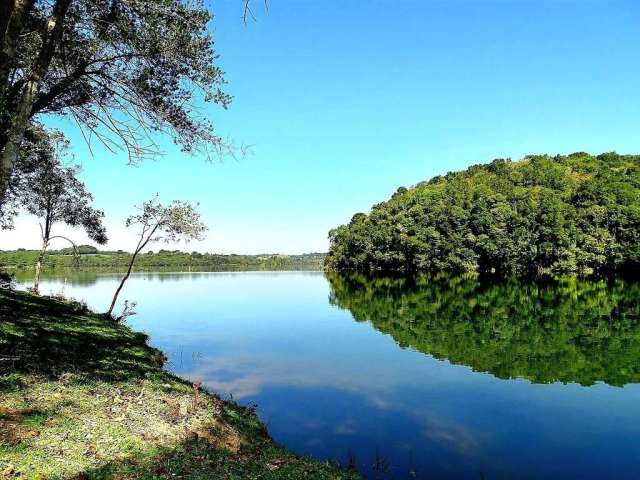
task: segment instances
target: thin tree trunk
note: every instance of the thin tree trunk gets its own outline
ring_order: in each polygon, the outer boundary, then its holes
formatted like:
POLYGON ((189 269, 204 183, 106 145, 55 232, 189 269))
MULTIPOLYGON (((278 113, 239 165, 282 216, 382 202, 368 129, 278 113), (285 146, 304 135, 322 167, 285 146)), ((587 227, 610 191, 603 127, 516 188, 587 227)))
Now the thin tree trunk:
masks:
MULTIPOLYGON (((6 36, 9 24, 14 10, 16 5, 16 0, 6 0, 0 4, 0 39, 2 42, 3 47, 7 40, 7 36, 6 36)), ((0 53, 0 67, 2 64, 2 53, 0 53)))
POLYGON ((19 39, 25 26, 25 19, 33 8, 35 0, 3 0, 0 9, 0 39, 1 43, 0 56, 0 94, 4 94, 9 88, 8 84, 10 73, 15 63, 15 57, 19 39))
POLYGON ((42 266, 46 252, 47 247, 48 245, 48 241, 44 240, 42 248, 37 259, 35 270, 34 286, 33 289, 36 294, 38 293, 39 289, 39 283, 41 272, 42 266))
POLYGON ((135 260, 140 250, 136 250, 133 255, 125 275, 122 279, 114 295, 109 309, 106 316, 111 316, 119 295, 126 281, 129 277, 131 273, 135 260))
POLYGON ((37 259, 35 271, 34 285, 33 290, 37 294, 39 290, 39 283, 42 266, 47 249, 49 245, 50 240, 51 228, 51 211, 52 210, 48 209, 45 219, 45 224, 44 228, 40 224, 42 243, 42 247, 37 259))
MULTIPOLYGON (((0 145, 0 206, 5 204, 8 186, 17 158, 19 145, 28 126, 32 112, 34 103, 38 95, 41 83, 49 68, 54 53, 59 43, 65 17, 72 0, 57 0, 54 6, 51 17, 47 21, 46 30, 43 35, 42 45, 37 58, 26 80, 20 99, 14 109, 9 127, 4 140, 4 145, 0 145)), ((1 98, 6 101, 6 94, 1 98)))
POLYGON ((143 229, 140 239, 131 259, 128 269, 125 275, 121 281, 115 293, 108 311, 106 316, 111 316, 119 295, 126 281, 129 277, 131 273, 135 260, 137 256, 146 246, 153 237, 156 231, 160 227, 157 223, 145 239, 144 235, 147 230, 143 229))

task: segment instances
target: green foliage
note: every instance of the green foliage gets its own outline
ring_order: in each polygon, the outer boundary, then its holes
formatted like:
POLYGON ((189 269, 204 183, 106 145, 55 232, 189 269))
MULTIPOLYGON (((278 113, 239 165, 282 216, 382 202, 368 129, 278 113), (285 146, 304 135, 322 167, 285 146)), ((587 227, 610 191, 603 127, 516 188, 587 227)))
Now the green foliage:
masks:
POLYGON ((414 349, 437 358, 472 367, 476 371, 489 372, 500 378, 526 378, 535 383, 573 382, 588 386, 600 381, 617 386, 640 381, 640 284, 621 281, 585 281, 572 277, 549 283, 524 283, 514 280, 490 284, 484 283, 474 275, 451 277, 445 275, 410 278, 372 278, 359 274, 344 276, 329 271, 328 276, 331 286, 331 303, 349 310, 356 321, 369 321, 377 330, 391 335, 401 347, 414 349))
POLYGON ((75 255, 73 254, 82 255, 95 254, 100 253, 96 247, 89 245, 79 245, 74 251, 73 247, 68 247, 60 250, 60 254, 65 255, 75 255))
POLYGON ((218 148, 223 142, 213 133, 213 124, 189 107, 197 99, 227 107, 232 98, 221 90, 224 83, 223 72, 217 65, 217 55, 207 25, 214 17, 200 1, 169 0, 121 2, 102 0, 36 0, 28 2, 8 0, 0 8, 0 34, 4 45, 0 61, 0 152, 5 147, 7 132, 18 112, 26 110, 28 118, 48 114, 71 115, 86 131, 110 148, 124 147, 133 160, 149 154, 150 131, 166 131, 184 150, 191 150, 204 143, 218 148), (131 128, 127 120, 135 120, 143 129, 131 128), (29 86, 37 94, 27 96, 29 86))
POLYGON ((368 271, 472 272, 527 276, 531 275, 576 274, 586 275, 637 269, 640 265, 640 157, 610 153, 594 156, 584 153, 576 153, 566 156, 529 156, 518 162, 499 159, 485 165, 475 165, 462 172, 449 173, 419 184, 411 189, 401 188, 388 201, 375 205, 369 214, 356 213, 350 223, 332 230, 329 235, 331 246, 325 264, 330 269, 368 271))
POLYGON ((207 230, 206 226, 201 222, 199 214, 196 210, 195 206, 183 201, 174 201, 168 205, 163 205, 156 197, 137 207, 140 213, 128 217, 126 221, 126 227, 134 226, 138 227, 140 232, 140 241, 137 246, 136 253, 140 251, 150 242, 156 242, 162 240, 166 242, 177 242, 183 240, 187 242, 193 240, 202 240, 207 230))
POLYGON ((68 144, 60 132, 49 132, 43 129, 33 129, 31 133, 33 138, 28 148, 23 149, 22 156, 18 165, 16 201, 25 211, 41 220, 41 232, 44 250, 48 247, 54 224, 59 223, 84 229, 90 239, 100 244, 107 243, 106 229, 103 224, 104 213, 92 207, 93 197, 79 179, 79 166, 65 165, 65 160, 68 144))

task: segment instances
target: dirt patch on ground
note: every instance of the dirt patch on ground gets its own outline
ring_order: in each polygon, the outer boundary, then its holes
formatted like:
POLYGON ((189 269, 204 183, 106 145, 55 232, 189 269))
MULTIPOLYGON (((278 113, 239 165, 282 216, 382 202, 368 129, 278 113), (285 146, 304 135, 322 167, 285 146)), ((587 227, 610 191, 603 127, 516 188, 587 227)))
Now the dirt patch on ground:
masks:
POLYGON ((207 428, 192 432, 189 438, 195 440, 201 439, 206 441, 211 445, 217 448, 224 449, 234 453, 239 453, 245 443, 241 435, 229 425, 217 421, 207 426, 207 428))
POLYGON ((41 433, 26 421, 30 419, 42 416, 42 413, 31 409, 16 409, 0 408, 0 444, 15 446, 20 444, 37 436, 41 433))

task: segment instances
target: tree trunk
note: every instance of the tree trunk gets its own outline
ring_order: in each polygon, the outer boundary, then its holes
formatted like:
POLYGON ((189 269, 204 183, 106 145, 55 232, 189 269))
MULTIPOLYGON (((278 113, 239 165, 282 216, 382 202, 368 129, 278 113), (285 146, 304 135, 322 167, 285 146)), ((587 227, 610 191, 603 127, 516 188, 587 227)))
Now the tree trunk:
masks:
POLYGON ((24 20, 33 7, 35 0, 3 0, 0 10, 0 127, 0 152, 2 156, 0 163, 0 206, 4 205, 7 190, 14 162, 9 160, 16 157, 13 149, 4 156, 9 137, 11 124, 15 115, 15 102, 8 97, 10 86, 10 74, 15 65, 15 59, 19 38, 24 27, 24 20))
POLYGON ((0 94, 4 94, 8 89, 8 84, 10 73, 15 65, 15 57, 19 39, 23 32, 25 25, 25 18, 33 8, 35 0, 3 0, 0 6, 0 39, 1 43, 0 56, 0 94))
POLYGON ((145 234, 148 232, 146 224, 143 229, 139 240, 130 262, 127 272, 121 281, 115 293, 108 311, 106 315, 111 316, 117 300, 118 296, 131 273, 136 257, 146 246, 149 243, 160 226, 158 222, 151 230, 145 238, 145 234))
MULTIPOLYGON (((7 36, 6 35, 8 28, 9 23, 16 5, 16 0, 6 0, 0 4, 0 38, 2 42, 3 47, 7 40, 7 36)), ((0 53, 0 65, 2 65, 1 59, 2 57, 2 53, 0 53)))
POLYGON ((109 309, 106 316, 112 316, 112 313, 115 307, 116 302, 119 295, 126 281, 129 277, 131 273, 135 260, 140 250, 140 248, 134 252, 132 257, 127 271, 125 275, 121 281, 114 295, 109 309))
POLYGON ((34 284, 33 289, 36 294, 39 292, 39 283, 42 266, 44 259, 46 247, 43 246, 43 248, 40 253, 37 260, 35 269, 35 273, 34 284))
MULTIPOLYGON (((11 120, 4 138, 4 144, 0 146, 0 206, 5 204, 8 186, 18 155, 18 148, 31 117, 33 105, 37 98, 42 80, 48 71, 53 55, 59 43, 65 17, 72 0, 56 0, 52 13, 46 25, 46 30, 43 34, 41 49, 28 75, 19 100, 11 113, 11 120)), ((0 99, 8 104, 5 91, 0 99)))
POLYGON ((39 283, 42 266, 50 240, 48 231, 43 237, 43 244, 40 252, 37 259, 35 270, 35 274, 33 290, 37 294, 39 290, 39 283))
POLYGON ((36 294, 38 293, 39 289, 39 283, 42 267, 48 246, 51 239, 51 213, 49 209, 46 216, 44 229, 41 225, 42 247, 37 259, 35 270, 34 286, 33 289, 36 294))

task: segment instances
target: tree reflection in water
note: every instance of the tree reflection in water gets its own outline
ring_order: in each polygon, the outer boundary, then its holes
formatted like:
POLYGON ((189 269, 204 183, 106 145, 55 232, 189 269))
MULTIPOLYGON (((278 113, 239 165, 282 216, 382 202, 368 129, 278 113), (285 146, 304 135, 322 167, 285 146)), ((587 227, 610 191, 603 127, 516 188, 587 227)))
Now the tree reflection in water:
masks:
POLYGON ((640 382, 640 284, 617 280, 582 281, 574 278, 561 279, 551 283, 530 283, 513 280, 496 283, 487 283, 474 276, 450 277, 446 276, 407 278, 372 277, 326 273, 331 286, 330 303, 350 311, 355 321, 368 321, 378 330, 392 336, 402 348, 411 348, 439 359, 469 366, 476 371, 488 372, 501 379, 525 378, 535 383, 574 382, 586 386, 601 382, 616 386, 640 382))

